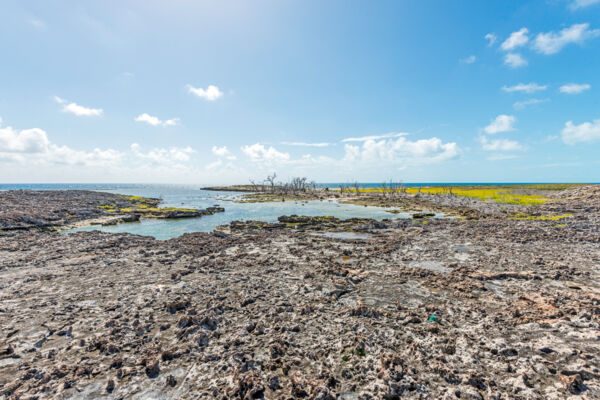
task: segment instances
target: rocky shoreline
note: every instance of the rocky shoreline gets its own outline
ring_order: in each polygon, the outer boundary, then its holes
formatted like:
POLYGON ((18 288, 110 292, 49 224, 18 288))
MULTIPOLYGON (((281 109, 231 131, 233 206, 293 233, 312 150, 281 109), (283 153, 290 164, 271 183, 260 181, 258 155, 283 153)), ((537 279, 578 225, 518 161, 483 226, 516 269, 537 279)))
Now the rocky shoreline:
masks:
POLYGON ((159 207, 161 199, 130 196, 85 190, 53 191, 48 190, 36 191, 10 190, 12 191, 0 191, 0 233, 9 231, 34 229, 51 230, 62 230, 80 226, 98 224, 109 225, 126 222, 134 222, 144 218, 172 219, 183 218, 195 218, 225 211, 220 207, 210 207, 206 209, 188 209, 169 207, 159 207))
POLYGON ((106 193, 75 191, 57 195, 22 192, 0 193, 0 366, 0 399, 66 398, 371 399, 429 398, 452 399, 591 399, 600 397, 600 190, 597 186, 581 186, 556 193, 552 202, 533 207, 505 206, 471 199, 415 198, 425 211, 432 202, 479 218, 436 219, 424 218, 376 221, 294 216, 282 217, 277 224, 233 222, 213 233, 196 233, 165 241, 136 235, 83 232, 60 235, 50 230, 65 225, 111 215, 110 209, 126 210, 141 205, 132 198, 118 200, 106 193))

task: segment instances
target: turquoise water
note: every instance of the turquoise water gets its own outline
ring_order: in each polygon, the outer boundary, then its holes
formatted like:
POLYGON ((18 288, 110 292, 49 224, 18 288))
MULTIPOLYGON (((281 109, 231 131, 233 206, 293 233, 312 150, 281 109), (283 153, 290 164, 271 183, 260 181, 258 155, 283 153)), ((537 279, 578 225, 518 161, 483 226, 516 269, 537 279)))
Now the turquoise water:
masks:
MULTIPOLYGON (((240 198, 241 194, 237 192, 216 192, 201 190, 202 185, 162 185, 140 184, 0 184, 0 190, 95 190, 121 194, 160 198, 164 201, 160 205, 166 207, 203 208, 215 205, 219 205, 225 208, 225 212, 199 218, 174 220, 145 220, 135 223, 126 223, 108 227, 96 226, 81 228, 77 230, 96 230, 118 233, 123 232, 152 236, 158 239, 168 239, 192 232, 210 232, 220 225, 226 225, 235 220, 256 220, 268 222, 276 222, 279 216, 293 214, 311 216, 320 216, 329 215, 344 219, 356 217, 378 219, 410 218, 410 213, 392 214, 380 207, 365 207, 326 201, 266 203, 234 203, 233 200, 240 198)), ((405 183, 406 186, 429 186, 435 184, 429 183, 405 183)), ((360 183, 360 187, 377 187, 379 183, 360 183)), ((339 183, 322 183, 321 187, 337 187, 339 183)), ((485 185, 491 183, 461 183, 467 185, 485 185)))
POLYGON ((210 232, 220 225, 227 225, 234 220, 256 220, 268 222, 276 222, 278 217, 283 215, 332 216, 342 219, 357 217, 380 220, 385 219, 408 218, 411 214, 392 214, 379 207, 367 207, 348 204, 339 204, 333 201, 319 201, 297 202, 291 201, 271 203, 236 203, 232 201, 239 198, 242 194, 235 192, 221 192, 200 190, 200 186, 184 185, 108 185, 76 184, 78 185, 20 185, 16 187, 0 186, 0 189, 34 189, 43 190, 76 189, 96 190, 114 193, 147 197, 161 198, 163 207, 203 208, 219 205, 225 208, 225 212, 199 218, 171 220, 145 220, 133 223, 126 223, 110 226, 90 226, 66 232, 97 230, 116 233, 128 232, 134 234, 153 236, 158 239, 167 239, 193 232, 210 232))

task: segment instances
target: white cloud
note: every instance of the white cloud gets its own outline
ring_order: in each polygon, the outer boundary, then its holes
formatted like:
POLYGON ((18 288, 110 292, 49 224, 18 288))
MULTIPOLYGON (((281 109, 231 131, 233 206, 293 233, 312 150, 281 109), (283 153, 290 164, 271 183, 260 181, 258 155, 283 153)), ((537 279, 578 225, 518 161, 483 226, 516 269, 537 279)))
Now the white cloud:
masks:
POLYGON ((223 157, 229 155, 230 153, 226 146, 221 147, 213 146, 212 149, 212 153, 218 156, 223 157))
POLYGON ((438 138, 422 139, 415 141, 410 141, 403 137, 395 139, 374 140, 370 139, 363 142, 362 145, 357 145, 345 144, 345 152, 344 161, 352 163, 357 161, 361 161, 369 163, 396 163, 400 162, 413 163, 420 163, 439 162, 455 158, 460 154, 460 150, 455 142, 444 143, 438 138))
POLYGON ((96 148, 89 152, 71 149, 67 146, 59 146, 51 144, 48 152, 46 156, 47 160, 55 164, 90 166, 112 166, 123 157, 123 153, 112 149, 103 150, 96 148))
POLYGON ((513 104, 513 107, 518 110, 520 110, 524 109, 529 106, 542 103, 549 101, 549 99, 541 99, 533 98, 526 100, 522 101, 518 101, 513 104))
POLYGON ((360 146, 358 145, 345 144, 344 147, 345 153, 344 160, 349 161, 353 161, 359 159, 361 154, 360 146))
POLYGON ((214 183, 238 183, 246 180, 248 176, 262 176, 267 168, 271 173, 274 169, 282 176, 312 176, 332 179, 336 176, 345 177, 350 173, 361 179, 367 179, 365 173, 380 176, 382 170, 395 173, 404 168, 449 160, 458 156, 461 152, 456 143, 448 143, 436 138, 410 141, 403 137, 389 137, 377 140, 368 139, 346 144, 346 154, 336 158, 306 154, 300 157, 294 157, 271 146, 258 143, 243 147, 245 162, 242 169, 229 160, 233 156, 226 146, 214 146, 215 160, 197 165, 199 161, 191 147, 154 148, 135 143, 128 149, 118 150, 108 148, 78 149, 52 143, 47 134, 41 129, 18 130, 0 125, 0 168, 6 181, 21 182, 30 181, 77 181, 100 182, 111 180, 149 182, 183 182, 198 181, 214 183))
POLYGON ((333 145, 330 143, 315 143, 295 142, 282 142, 281 144, 290 146, 307 147, 314 147, 318 148, 327 147, 333 145))
POLYGON ((285 153, 277 151, 274 147, 270 146, 268 149, 263 145, 259 143, 254 143, 256 144, 243 146, 242 149, 243 153, 250 157, 251 161, 265 164, 278 163, 289 161, 290 157, 289 153, 285 153))
POLYGON ((196 88, 190 85, 187 85, 188 91, 193 94, 206 100, 210 101, 214 101, 223 96, 223 92, 221 92, 217 86, 213 85, 209 85, 206 89, 200 88, 196 88))
POLYGON ((578 9, 583 8, 600 3, 600 0, 574 0, 569 6, 573 9, 578 9))
POLYGON ((516 68, 524 66, 526 66, 528 63, 520 54, 516 53, 509 53, 507 54, 506 54, 504 59, 504 63, 512 68, 516 68))
POLYGON ((484 128, 485 132, 489 134, 493 134, 515 130, 514 129, 513 125, 516 121, 516 117, 502 114, 497 116, 494 120, 492 120, 490 124, 484 128))
POLYGON ((501 48, 506 51, 510 51, 518 47, 525 45, 529 40, 528 34, 529 30, 527 28, 523 28, 518 31, 514 32, 501 44, 501 48))
POLYGON ((215 184, 224 182, 235 183, 247 178, 248 170, 237 168, 230 162, 223 160, 224 164, 216 174, 195 166, 193 156, 194 150, 189 147, 155 148, 144 152, 139 144, 133 144, 129 150, 122 151, 108 148, 80 149, 53 143, 44 130, 37 128, 20 130, 10 127, 0 126, 0 170, 3 179, 8 182, 104 182, 108 181, 184 183, 194 181, 210 182, 215 184))
POLYGON ((578 94, 590 89, 592 85, 586 84, 581 84, 569 83, 571 84, 566 84, 561 86, 560 88, 560 92, 568 94, 578 94))
POLYGON ((556 33, 553 31, 545 33, 539 33, 536 37, 533 44, 533 48, 540 53, 548 55, 558 53, 562 48, 571 43, 581 44, 586 40, 600 36, 600 29, 594 29, 590 30, 588 22, 581 24, 575 24, 556 33))
POLYGON ((546 90, 548 86, 546 85, 539 85, 534 82, 533 82, 526 84, 522 83, 512 86, 509 87, 505 86, 502 87, 502 90, 506 92, 516 92, 533 93, 537 91, 539 91, 546 90))
POLYGON ((505 139, 501 139, 489 140, 484 136, 480 136, 480 142, 484 151, 522 151, 526 148, 516 141, 505 139))
POLYGON ((57 96, 54 97, 56 102, 63 105, 62 111, 64 112, 73 114, 77 116, 100 116, 104 113, 102 109, 84 107, 73 102, 69 103, 68 101, 57 96))
POLYGON ((562 139, 564 143, 571 145, 581 142, 592 142, 600 140, 600 119, 597 119, 592 122, 586 122, 579 125, 574 125, 572 121, 568 121, 565 125, 564 129, 561 132, 562 139))
POLYGON ((153 126, 174 126, 178 124, 180 118, 175 118, 164 121, 160 120, 158 117, 152 116, 146 113, 138 115, 134 120, 137 122, 143 122, 153 126))
POLYGON ((220 157, 225 157, 229 160, 236 160, 236 156, 232 155, 226 146, 218 147, 213 145, 212 149, 212 153, 217 156, 220 157))
POLYGON ((49 141, 47 137, 46 132, 38 128, 29 129, 20 131, 15 130, 9 126, 5 128, 0 128, 0 153, 39 153, 45 151, 49 145, 49 141))
POLYGON ((475 62, 476 61, 476 57, 475 55, 471 55, 465 58, 460 60, 461 63, 471 64, 475 62))
POLYGON ((72 149, 67 146, 60 146, 50 142, 45 131, 41 129, 36 128, 21 130, 16 130, 11 127, 0 128, 0 160, 7 160, 29 165, 39 165, 43 164, 48 165, 72 165, 95 166, 103 166, 108 165, 121 158, 122 153, 111 149, 104 150, 96 149, 90 152, 76 150, 72 149))
POLYGON ((144 122, 149 124, 153 126, 156 126, 161 125, 161 121, 157 117, 151 116, 147 113, 143 113, 135 118, 136 123, 137 122, 144 122))
POLYGON ((408 133, 387 133, 389 134, 375 135, 359 137, 345 138, 340 141, 343 142, 362 142, 370 140, 376 140, 386 138, 392 138, 404 136, 408 135, 408 133))
POLYGON ((189 161, 190 155, 196 151, 189 146, 182 148, 175 147, 167 148, 155 148, 145 153, 140 150, 141 146, 137 143, 133 143, 130 148, 134 155, 140 159, 149 161, 154 164, 165 165, 171 165, 189 161))
POLYGON ((488 39, 488 46, 492 46, 496 43, 497 39, 497 37, 496 35, 492 33, 489 33, 484 36, 484 37, 487 41, 488 39))

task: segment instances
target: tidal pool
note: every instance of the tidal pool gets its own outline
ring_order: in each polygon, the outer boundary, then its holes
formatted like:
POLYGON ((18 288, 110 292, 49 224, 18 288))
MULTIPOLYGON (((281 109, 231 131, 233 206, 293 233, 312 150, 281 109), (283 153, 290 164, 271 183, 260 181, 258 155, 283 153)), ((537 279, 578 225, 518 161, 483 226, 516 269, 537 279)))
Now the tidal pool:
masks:
POLYGON ((242 194, 235 192, 219 192, 202 190, 196 187, 169 185, 134 185, 114 188, 103 188, 101 191, 130 195, 159 198, 163 199, 160 207, 204 208, 216 205, 224 207, 225 212, 199 218, 164 220, 149 219, 138 222, 121 224, 109 226, 88 226, 66 231, 65 233, 97 230, 105 232, 120 233, 126 232, 134 234, 152 236, 158 239, 168 239, 180 236, 185 233, 198 232, 210 232, 220 225, 226 225, 235 220, 255 220, 267 222, 277 222, 277 218, 282 215, 333 216, 342 219, 355 218, 371 218, 376 220, 406 218, 412 218, 410 213, 390 214, 385 208, 368 206, 359 206, 351 204, 341 204, 334 201, 294 201, 259 203, 236 203, 242 194))

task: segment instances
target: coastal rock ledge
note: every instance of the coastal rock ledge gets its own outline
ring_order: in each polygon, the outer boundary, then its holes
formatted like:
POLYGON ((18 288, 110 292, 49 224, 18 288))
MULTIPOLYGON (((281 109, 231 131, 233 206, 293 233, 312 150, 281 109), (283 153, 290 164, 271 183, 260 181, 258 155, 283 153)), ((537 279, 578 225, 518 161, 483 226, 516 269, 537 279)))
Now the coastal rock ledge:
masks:
POLYGON ((159 218, 168 219, 201 217, 225 211, 223 207, 211 207, 204 209, 190 209, 170 207, 159 207, 161 199, 149 198, 83 190, 42 190, 38 191, 24 190, 12 190, 10 191, 0 191, 0 231, 24 230, 33 228, 51 230, 83 222, 89 224, 108 225, 123 222, 133 222, 138 221, 142 218, 159 218))
POLYGON ((461 399, 600 399, 600 189, 591 187, 558 193, 548 202, 509 215, 493 214, 481 219, 408 218, 373 221, 285 215, 278 223, 236 222, 215 233, 196 232, 165 241, 133 234, 90 231, 62 234, 43 228, 115 214, 134 215, 152 213, 159 201, 91 192, 0 192, 0 222, 11 230, 0 231, 0 399, 299 399, 461 399))

